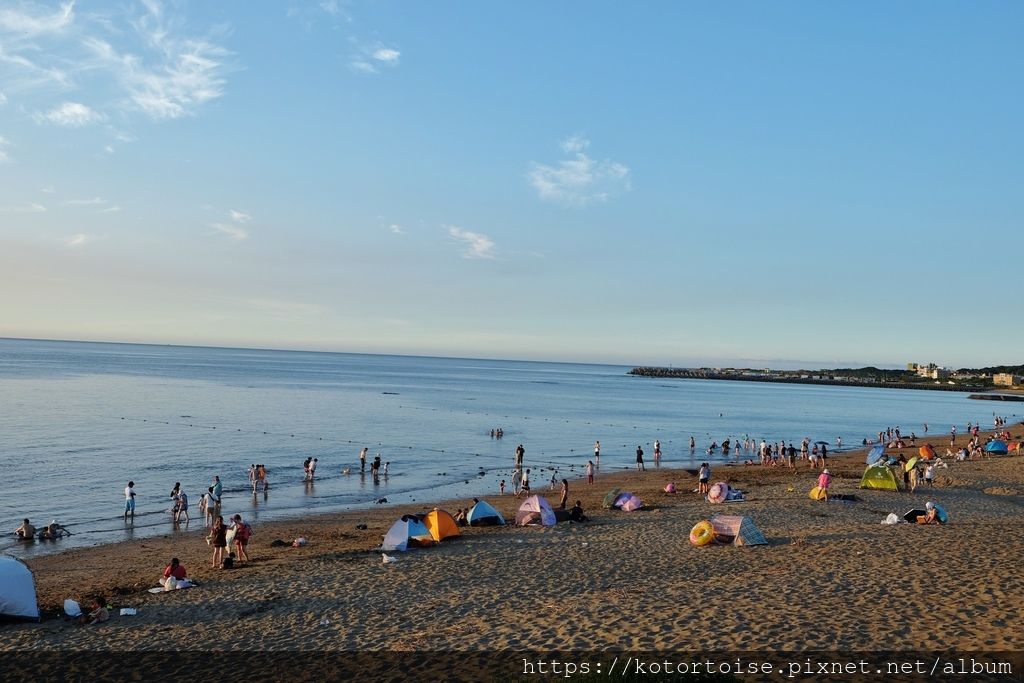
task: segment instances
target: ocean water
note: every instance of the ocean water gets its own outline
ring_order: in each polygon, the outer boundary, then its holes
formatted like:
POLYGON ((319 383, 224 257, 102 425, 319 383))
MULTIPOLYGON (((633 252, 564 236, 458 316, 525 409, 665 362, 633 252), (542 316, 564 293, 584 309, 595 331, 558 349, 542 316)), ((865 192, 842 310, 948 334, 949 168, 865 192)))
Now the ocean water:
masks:
POLYGON ((56 542, 20 544, 6 533, 0 549, 22 555, 186 531, 171 522, 169 492, 177 481, 190 496, 191 532, 202 528, 197 501, 216 473, 225 485, 223 514, 239 512, 252 522, 375 505, 380 498, 395 503, 497 494, 499 480, 510 478, 516 445, 523 443, 535 490, 546 490, 551 475, 580 474, 598 438, 602 443, 602 470, 634 467, 636 445, 642 445, 650 468, 654 439, 662 441, 663 466, 696 466, 710 441, 749 437, 797 442, 804 437, 852 446, 890 425, 920 434, 926 421, 934 432, 947 432, 954 422, 962 432, 968 420, 991 424, 992 406, 959 393, 693 380, 661 380, 629 376, 627 367, 554 363, 0 339, 0 522, 12 530, 27 516, 38 526, 56 518, 75 534, 56 542), (364 446, 390 464, 388 478, 359 475, 358 452, 364 446), (250 463, 266 464, 271 485, 269 494, 252 496, 245 473, 250 463), (123 523, 123 490, 129 479, 135 481, 137 507, 134 524, 123 523), (302 460, 319 457, 316 482, 303 483, 302 460), (492 426, 505 429, 501 441, 488 436, 492 426), (697 439, 697 454, 689 454, 689 436, 697 439))

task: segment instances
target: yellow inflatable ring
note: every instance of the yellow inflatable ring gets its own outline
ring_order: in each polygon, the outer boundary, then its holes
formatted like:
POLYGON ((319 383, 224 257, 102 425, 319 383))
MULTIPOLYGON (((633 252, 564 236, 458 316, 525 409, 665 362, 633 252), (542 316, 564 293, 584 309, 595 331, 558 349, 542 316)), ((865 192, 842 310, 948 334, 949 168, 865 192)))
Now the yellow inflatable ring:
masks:
POLYGON ((711 543, 714 539, 714 529, 710 522, 705 520, 698 523, 691 530, 689 540, 692 545, 699 547, 705 546, 711 543))

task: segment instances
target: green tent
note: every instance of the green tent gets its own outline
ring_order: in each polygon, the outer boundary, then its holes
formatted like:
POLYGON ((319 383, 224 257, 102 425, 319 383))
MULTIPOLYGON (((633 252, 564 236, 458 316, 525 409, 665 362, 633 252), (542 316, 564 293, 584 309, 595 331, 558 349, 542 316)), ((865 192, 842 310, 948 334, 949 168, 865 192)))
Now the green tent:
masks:
POLYGON ((896 474, 893 469, 883 464, 878 464, 867 467, 861 481, 860 488, 865 489, 870 489, 894 491, 900 491, 902 488, 902 481, 896 474))
POLYGON ((603 507, 607 509, 611 509, 613 507, 615 499, 618 497, 621 492, 619 488, 614 488, 607 493, 603 501, 603 507))

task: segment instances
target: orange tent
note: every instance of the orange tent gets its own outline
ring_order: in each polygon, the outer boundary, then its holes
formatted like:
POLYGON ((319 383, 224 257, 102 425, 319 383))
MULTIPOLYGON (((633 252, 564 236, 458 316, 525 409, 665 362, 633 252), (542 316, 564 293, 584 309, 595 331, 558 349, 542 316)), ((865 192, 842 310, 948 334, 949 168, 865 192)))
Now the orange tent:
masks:
POLYGON ((426 515, 423 522, 429 531, 434 540, 438 542, 448 537, 456 537, 460 535, 458 527, 452 515, 445 511, 436 509, 426 515))
POLYGON ((929 444, 925 444, 919 448, 919 453, 922 459, 929 461, 935 458, 936 453, 933 447, 929 444))

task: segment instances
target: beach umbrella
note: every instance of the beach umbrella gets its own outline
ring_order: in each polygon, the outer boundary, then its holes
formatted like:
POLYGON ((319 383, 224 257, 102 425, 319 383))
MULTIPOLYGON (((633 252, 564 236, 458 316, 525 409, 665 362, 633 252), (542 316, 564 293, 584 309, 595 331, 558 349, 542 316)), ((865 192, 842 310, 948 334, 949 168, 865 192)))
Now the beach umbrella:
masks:
POLYGON ((726 482, 718 482, 712 485, 707 496, 708 502, 715 504, 723 503, 728 498, 729 486, 726 482))
POLYGON ((909 473, 916 465, 919 459, 919 456, 913 456, 904 464, 904 470, 909 473))
POLYGON ((922 458, 927 461, 933 459, 936 455, 933 447, 929 444, 925 444, 919 448, 919 453, 922 458))
POLYGON ((871 465, 885 457, 885 446, 882 444, 878 444, 870 449, 866 458, 866 464, 871 465))
POLYGON ((828 445, 828 442, 824 441, 819 441, 814 443, 817 445, 828 445))
POLYGON ((607 509, 611 509, 614 505, 616 499, 621 492, 620 488, 614 488, 608 492, 604 498, 603 503, 603 507, 607 509))

